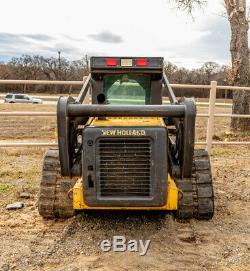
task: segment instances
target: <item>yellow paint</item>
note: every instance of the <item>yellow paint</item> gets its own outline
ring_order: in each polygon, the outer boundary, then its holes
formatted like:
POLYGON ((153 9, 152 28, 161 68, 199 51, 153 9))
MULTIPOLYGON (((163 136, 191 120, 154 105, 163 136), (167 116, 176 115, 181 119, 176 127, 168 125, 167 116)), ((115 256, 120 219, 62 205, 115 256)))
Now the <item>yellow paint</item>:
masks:
POLYGON ((167 210, 177 210, 178 208, 178 191, 179 191, 174 181, 174 178, 173 180, 169 174, 168 177, 168 192, 167 205, 166 203, 167 210))
POLYGON ((83 193, 82 179, 79 178, 76 183, 73 189, 73 208, 77 210, 91 209, 94 210, 177 210, 178 206, 178 189, 173 179, 168 175, 168 195, 166 204, 164 206, 154 207, 92 207, 87 205, 84 200, 83 193))
POLYGON ((90 126, 99 127, 112 127, 116 126, 125 127, 129 127, 131 128, 141 126, 149 127, 154 126, 165 126, 164 122, 163 122, 162 118, 156 117, 107 117, 106 119, 102 119, 94 118, 87 124, 90 126))
POLYGON ((73 188, 73 208, 77 210, 85 209, 85 206, 83 196, 83 191, 82 180, 83 179, 79 178, 73 188))

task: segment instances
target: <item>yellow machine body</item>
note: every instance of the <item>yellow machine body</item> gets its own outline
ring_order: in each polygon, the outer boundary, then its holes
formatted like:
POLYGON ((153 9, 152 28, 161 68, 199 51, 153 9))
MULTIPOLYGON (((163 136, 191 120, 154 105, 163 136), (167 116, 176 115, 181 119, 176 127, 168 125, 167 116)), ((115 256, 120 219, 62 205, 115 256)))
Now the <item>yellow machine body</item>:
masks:
POLYGON ((103 207, 91 207, 86 204, 84 200, 83 185, 82 179, 80 177, 77 181, 74 187, 73 188, 73 208, 76 210, 92 209, 99 210, 152 210, 177 210, 178 206, 178 194, 179 190, 176 185, 173 179, 168 175, 168 196, 166 195, 167 199, 166 204, 162 206, 156 207, 103 207))
POLYGON ((121 127, 125 127, 127 126, 128 128, 142 126, 140 127, 151 126, 165 126, 164 122, 162 118, 154 117, 139 117, 141 118, 135 117, 112 117, 107 118, 90 118, 89 122, 86 124, 90 126, 101 127, 113 127, 117 126, 121 127))
MULTIPOLYGON (((166 196, 166 202, 164 206, 150 207, 151 206, 143 207, 92 207, 87 205, 84 199, 83 182, 81 178, 79 178, 73 188, 73 208, 76 210, 84 210, 88 209, 99 210, 156 210, 178 210, 178 194, 179 190, 176 185, 174 179, 173 180, 169 174, 166 178, 168 178, 168 190, 166 196)), ((111 118, 92 118, 88 121, 87 125, 91 127, 106 127, 104 128, 110 127, 110 135, 116 131, 115 127, 129 127, 131 130, 131 127, 137 127, 141 126, 142 127, 149 126, 153 127, 158 126, 165 126, 164 122, 162 118, 154 117, 140 117, 142 118, 134 117, 113 117, 111 118)))

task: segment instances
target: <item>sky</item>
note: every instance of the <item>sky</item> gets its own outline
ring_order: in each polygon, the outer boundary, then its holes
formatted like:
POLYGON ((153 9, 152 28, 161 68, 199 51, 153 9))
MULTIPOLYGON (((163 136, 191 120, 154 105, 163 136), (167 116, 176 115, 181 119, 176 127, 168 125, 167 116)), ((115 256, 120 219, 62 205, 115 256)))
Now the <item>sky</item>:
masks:
POLYGON ((168 0, 60 0, 0 0, 1 4, 0 27, 0 61, 7 61, 12 58, 24 54, 50 56, 57 57, 60 50, 62 56, 72 60, 80 59, 86 54, 90 56, 94 55, 125 56, 163 56, 165 60, 186 68, 196 68, 208 61, 214 61, 220 64, 230 65, 230 55, 229 51, 230 39, 230 31, 229 24, 226 18, 222 16, 224 12, 223 0, 208 0, 208 4, 201 9, 196 9, 192 18, 184 12, 175 9, 174 4, 170 4, 168 0))

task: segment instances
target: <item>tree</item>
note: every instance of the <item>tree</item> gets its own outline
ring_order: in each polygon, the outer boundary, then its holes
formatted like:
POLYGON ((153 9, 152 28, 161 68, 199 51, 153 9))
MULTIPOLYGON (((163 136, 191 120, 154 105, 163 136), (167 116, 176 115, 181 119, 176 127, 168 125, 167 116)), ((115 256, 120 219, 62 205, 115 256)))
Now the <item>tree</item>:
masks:
POLYGON ((199 7, 203 5, 203 4, 207 2, 203 0, 175 0, 175 1, 179 10, 180 9, 187 11, 190 15, 191 14, 194 8, 198 6, 199 7))
MULTIPOLYGON (((230 48, 231 54, 232 68, 231 77, 233 85, 242 86, 247 86, 249 83, 249 59, 248 36, 248 30, 249 26, 247 17, 247 13, 246 0, 224 0, 226 10, 231 29, 231 44, 230 48)), ((233 114, 250 114, 250 92, 237 90, 233 94, 233 114)), ((178 8, 180 9, 187 10, 190 14, 194 7, 202 5, 206 1, 196 0, 174 0, 176 3, 178 8)), ((246 130, 250 129, 250 119, 242 118, 232 118, 231 123, 231 127, 234 129, 246 130)))
MULTIPOLYGON (((224 0, 228 19, 230 23, 231 31, 231 42, 230 46, 232 66, 231 78, 234 85, 241 86, 247 86, 249 83, 249 59, 248 36, 248 30, 249 26, 247 17, 246 6, 246 0, 224 0)), ((233 114, 250 114, 249 106, 250 108, 250 93, 246 91, 240 91, 238 90, 233 92, 233 114)), ((245 130, 250 129, 250 120, 241 118, 232 118, 231 123, 231 128, 236 129, 245 130)))
POLYGON ((219 65, 217 63, 213 62, 208 62, 204 63, 201 69, 205 75, 205 76, 208 81, 210 81, 213 79, 210 77, 216 73, 218 73, 219 67, 219 65))
POLYGON ((5 63, 0 63, 0 79, 8 79, 10 74, 10 68, 9 66, 4 64, 5 63))

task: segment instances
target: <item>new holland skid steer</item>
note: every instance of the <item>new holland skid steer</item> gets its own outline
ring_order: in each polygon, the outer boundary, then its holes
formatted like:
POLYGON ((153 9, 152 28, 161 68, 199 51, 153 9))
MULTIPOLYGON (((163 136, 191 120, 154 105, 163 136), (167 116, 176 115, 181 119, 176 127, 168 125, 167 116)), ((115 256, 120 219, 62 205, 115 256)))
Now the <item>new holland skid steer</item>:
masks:
POLYGON ((209 156, 204 149, 194 149, 196 106, 193 98, 182 98, 177 100, 164 72, 163 65, 163 58, 119 57, 91 57, 91 71, 84 84, 77 98, 67 97, 60 97, 57 107, 58 142, 59 150, 49 150, 44 159, 38 206, 40 215, 46 218, 60 217, 64 218, 72 216, 78 211, 91 210, 158 210, 173 211, 176 217, 182 219, 211 219, 214 212, 214 200, 211 171, 209 156), (92 95, 92 104, 84 104, 83 102, 88 92, 92 95), (170 104, 163 104, 163 89, 168 95, 170 104))

